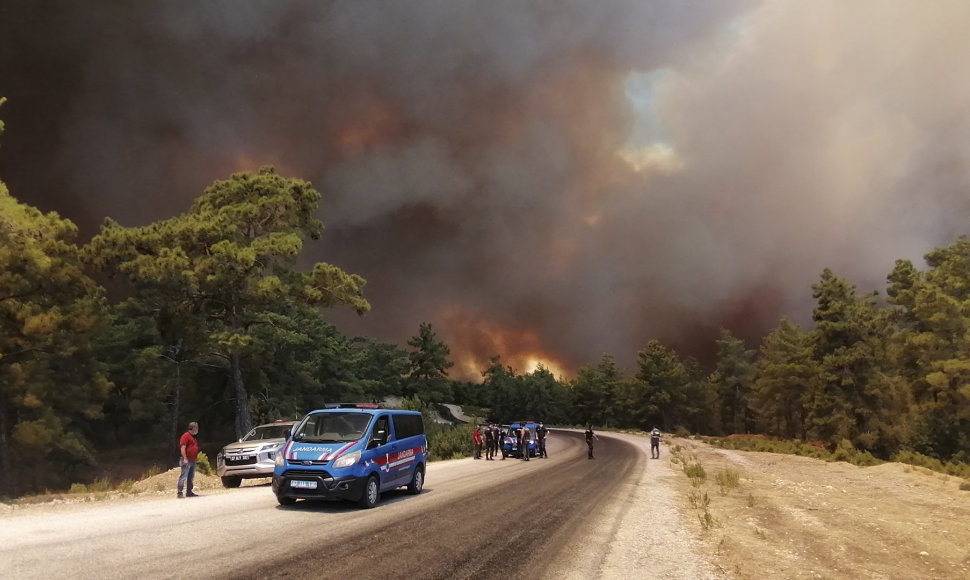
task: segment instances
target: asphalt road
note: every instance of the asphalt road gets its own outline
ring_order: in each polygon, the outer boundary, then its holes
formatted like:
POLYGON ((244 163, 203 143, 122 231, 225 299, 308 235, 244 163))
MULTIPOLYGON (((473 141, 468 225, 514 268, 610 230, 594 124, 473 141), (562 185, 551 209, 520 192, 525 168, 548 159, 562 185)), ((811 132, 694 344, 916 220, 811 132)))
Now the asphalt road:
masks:
POLYGON ((242 488, 184 500, 169 498, 75 506, 0 519, 0 560, 12 578, 338 578, 357 576, 372 578, 542 578, 564 558, 570 558, 571 571, 583 576, 582 566, 590 566, 588 577, 595 576, 595 555, 577 559, 574 554, 589 532, 586 523, 639 472, 635 469, 643 451, 628 441, 601 435, 594 460, 587 460, 581 433, 554 430, 549 437, 549 459, 479 461, 467 459, 430 464, 423 493, 412 497, 403 490, 387 493, 376 508, 364 511, 349 503, 301 502, 289 507, 279 507, 268 485, 242 488))

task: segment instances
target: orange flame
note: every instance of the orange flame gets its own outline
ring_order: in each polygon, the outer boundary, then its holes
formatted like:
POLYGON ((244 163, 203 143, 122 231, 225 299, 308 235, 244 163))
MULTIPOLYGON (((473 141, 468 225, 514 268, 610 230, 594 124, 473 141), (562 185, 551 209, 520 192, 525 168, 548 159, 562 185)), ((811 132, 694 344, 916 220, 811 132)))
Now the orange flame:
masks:
POLYGON ((539 335, 531 329, 516 329, 504 328, 495 322, 481 317, 477 313, 455 306, 443 308, 441 319, 450 336, 445 339, 451 348, 452 360, 456 362, 451 372, 452 378, 471 381, 481 381, 483 372, 491 365, 490 358, 498 354, 504 367, 511 367, 516 374, 534 373, 541 366, 558 378, 567 376, 566 365, 547 352, 539 335))

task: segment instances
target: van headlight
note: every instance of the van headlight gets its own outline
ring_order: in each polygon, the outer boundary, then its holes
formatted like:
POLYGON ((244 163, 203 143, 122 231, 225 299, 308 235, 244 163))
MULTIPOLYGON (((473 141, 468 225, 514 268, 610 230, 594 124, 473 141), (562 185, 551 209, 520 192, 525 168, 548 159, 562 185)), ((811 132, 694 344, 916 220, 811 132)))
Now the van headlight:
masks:
POLYGON ((337 459, 333 464, 333 468, 340 468, 349 467, 355 465, 359 460, 361 456, 361 452, 362 451, 358 450, 343 456, 337 459))
POLYGON ((283 467, 285 464, 284 454, 278 452, 275 457, 274 462, 275 465, 279 467, 283 467))

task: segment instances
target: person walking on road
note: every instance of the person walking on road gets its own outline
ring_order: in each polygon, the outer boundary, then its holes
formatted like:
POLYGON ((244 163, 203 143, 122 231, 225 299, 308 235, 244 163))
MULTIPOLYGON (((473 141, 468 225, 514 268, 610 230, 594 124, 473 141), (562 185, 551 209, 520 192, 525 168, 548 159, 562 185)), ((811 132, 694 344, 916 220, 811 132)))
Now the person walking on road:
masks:
POLYGON ((594 444, 594 440, 598 440, 598 436, 594 432, 591 424, 589 424, 587 429, 585 432, 586 443, 588 447, 588 459, 594 459, 593 450, 594 444))
POLYGON ((651 458, 655 459, 659 459, 660 455, 660 449, 661 431, 655 426, 651 432, 651 458))
POLYGON ((197 497, 193 490, 196 467, 199 451, 198 443, 195 436, 198 434, 198 422, 189 422, 188 429, 180 438, 180 458, 179 463, 181 470, 177 485, 177 498, 190 497, 197 497), (185 493, 183 496, 183 489, 185 489, 185 493))
POLYGON ((527 425, 523 424, 521 431, 521 436, 520 449, 522 453, 522 457, 524 461, 530 461, 529 443, 531 436, 531 432, 527 425))
POLYGON ((474 455, 474 459, 478 460, 481 459, 481 455, 483 439, 479 425, 476 425, 472 437, 473 441, 474 455))
POLYGON ((541 421, 536 428, 536 433, 538 449, 538 457, 543 458, 547 458, 548 456, 546 450, 546 437, 548 433, 548 429, 544 427, 544 425, 541 421))

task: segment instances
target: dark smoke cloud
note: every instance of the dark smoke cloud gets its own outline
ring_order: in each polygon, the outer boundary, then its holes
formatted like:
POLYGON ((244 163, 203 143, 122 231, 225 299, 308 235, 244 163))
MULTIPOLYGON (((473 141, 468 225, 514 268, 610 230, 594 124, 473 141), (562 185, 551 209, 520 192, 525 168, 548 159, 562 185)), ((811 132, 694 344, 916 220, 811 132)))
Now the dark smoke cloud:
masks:
POLYGON ((754 342, 786 314, 805 321, 811 308, 810 286, 827 266, 865 289, 881 288, 895 258, 914 258, 966 231, 969 74, 970 37, 961 30, 970 8, 959 3, 621 2, 34 2, 6 0, 0 8, 0 94, 10 99, 0 112, 7 125, 0 150, 0 176, 19 200, 71 218, 90 236, 106 215, 135 226, 180 213, 214 180, 265 164, 310 181, 323 193, 324 240, 309 247, 310 260, 326 260, 365 277, 373 310, 361 320, 341 311, 326 314, 344 330, 402 344, 429 320, 454 350, 459 375, 475 377, 493 353, 522 372, 536 359, 567 373, 610 352, 630 366, 636 351, 653 337, 703 359, 721 325, 754 342))

